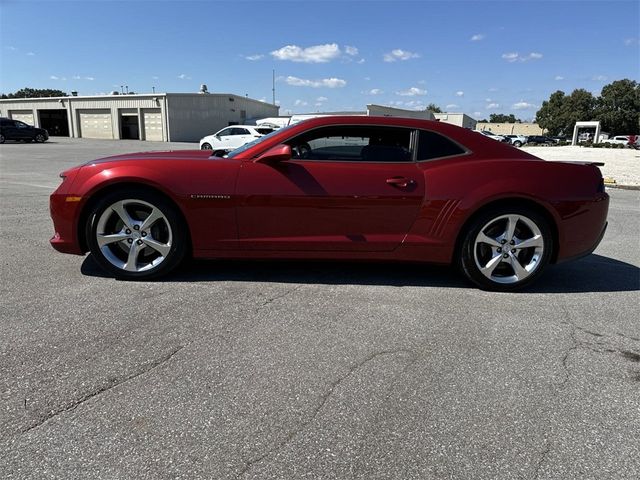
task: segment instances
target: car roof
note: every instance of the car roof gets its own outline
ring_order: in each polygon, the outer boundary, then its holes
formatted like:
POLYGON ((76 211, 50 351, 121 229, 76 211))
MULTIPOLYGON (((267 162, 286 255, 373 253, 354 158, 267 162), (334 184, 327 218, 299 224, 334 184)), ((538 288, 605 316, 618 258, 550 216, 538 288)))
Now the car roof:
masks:
POLYGON ((538 158, 519 149, 516 149, 505 143, 496 141, 474 131, 440 121, 401 117, 369 116, 329 116, 317 117, 302 121, 272 134, 268 141, 258 144, 244 151, 238 155, 238 159, 248 159, 280 143, 286 139, 315 128, 329 126, 367 125, 376 126, 393 126, 417 129, 428 130, 439 133, 463 145, 473 152, 477 158, 492 157, 517 158, 538 158))

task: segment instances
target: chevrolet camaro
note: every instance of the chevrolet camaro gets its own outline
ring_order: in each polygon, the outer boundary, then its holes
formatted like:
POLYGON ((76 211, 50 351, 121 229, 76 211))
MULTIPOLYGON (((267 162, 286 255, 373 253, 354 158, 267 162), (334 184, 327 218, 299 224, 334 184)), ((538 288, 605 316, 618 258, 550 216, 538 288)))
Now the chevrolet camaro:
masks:
POLYGON ((83 255, 88 251, 108 274, 121 279, 153 279, 173 271, 187 257, 221 259, 225 258, 375 260, 454 264, 470 282, 484 289, 503 291, 520 290, 540 276, 547 265, 591 254, 605 233, 609 200, 598 164, 583 162, 547 162, 505 143, 497 142, 478 133, 441 122, 387 117, 336 116, 315 118, 272 132, 221 157, 209 151, 179 151, 136 153, 99 159, 63 172, 61 185, 49 198, 55 232, 50 244, 60 252, 83 255))

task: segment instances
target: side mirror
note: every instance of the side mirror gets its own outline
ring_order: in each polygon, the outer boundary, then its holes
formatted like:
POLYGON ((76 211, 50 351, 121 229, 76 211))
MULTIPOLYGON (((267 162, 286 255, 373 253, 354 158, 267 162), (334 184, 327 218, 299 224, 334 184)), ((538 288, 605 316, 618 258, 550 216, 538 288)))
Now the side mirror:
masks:
POLYGON ((292 151, 290 146, 285 144, 280 144, 271 148, 265 152, 255 159, 255 162, 260 163, 277 163, 283 161, 290 160, 292 157, 292 151))

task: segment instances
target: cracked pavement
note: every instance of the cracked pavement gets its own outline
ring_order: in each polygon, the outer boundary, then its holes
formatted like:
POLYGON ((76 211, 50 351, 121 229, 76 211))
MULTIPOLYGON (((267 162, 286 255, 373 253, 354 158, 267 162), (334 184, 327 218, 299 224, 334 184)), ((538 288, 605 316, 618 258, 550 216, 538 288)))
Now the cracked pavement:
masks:
POLYGON ((0 478, 39 478, 394 479, 488 478, 557 479, 640 478, 640 325, 638 315, 640 280, 640 191, 612 190, 609 231, 595 254, 579 261, 551 267, 530 292, 513 294, 487 293, 467 286, 453 270, 428 266, 297 262, 197 262, 164 281, 127 283, 104 277, 90 259, 58 254, 47 245, 52 232, 47 199, 62 169, 99 155, 137 149, 183 148, 187 145, 57 139, 48 144, 7 144, 0 147, 0 226, 2 290, 0 305, 0 478))

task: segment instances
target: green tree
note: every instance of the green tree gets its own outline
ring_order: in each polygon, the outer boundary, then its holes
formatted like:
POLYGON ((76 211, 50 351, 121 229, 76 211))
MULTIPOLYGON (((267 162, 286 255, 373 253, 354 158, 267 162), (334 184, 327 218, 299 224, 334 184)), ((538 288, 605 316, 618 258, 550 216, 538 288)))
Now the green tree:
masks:
POLYGON ((440 107, 433 103, 430 103, 425 109, 434 113, 443 113, 443 112, 440 107))
POLYGON ((631 134, 636 135, 640 133, 640 85, 635 81, 626 79, 616 81, 604 86, 597 101, 596 115, 597 119, 601 121, 602 129, 612 135, 616 135, 631 134))
POLYGON ((520 119, 516 118, 514 114, 507 115, 503 114, 491 114, 490 113, 489 122, 494 123, 521 123, 520 119))
POLYGON ((536 121, 540 126, 548 131, 550 135, 567 135, 572 134, 576 121, 589 121, 595 119, 595 115, 596 100, 591 93, 583 89, 576 89, 568 96, 562 91, 555 91, 546 102, 545 100, 536 114, 536 121))
POLYGON ((51 97, 55 97, 68 96, 65 92, 55 89, 37 89, 26 87, 12 93, 6 94, 2 94, 2 98, 30 98, 51 97))

